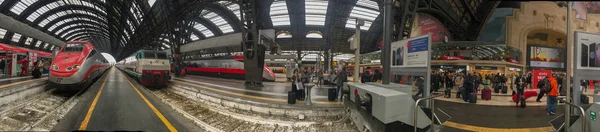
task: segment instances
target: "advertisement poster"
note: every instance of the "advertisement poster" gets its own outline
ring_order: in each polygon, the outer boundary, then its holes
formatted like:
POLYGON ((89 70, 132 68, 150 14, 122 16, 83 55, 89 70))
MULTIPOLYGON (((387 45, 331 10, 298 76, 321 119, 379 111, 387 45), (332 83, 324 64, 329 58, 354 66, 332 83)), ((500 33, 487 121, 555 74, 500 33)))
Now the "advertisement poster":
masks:
POLYGON ((423 35, 431 33, 432 37, 432 42, 441 42, 450 37, 450 33, 448 31, 441 22, 434 17, 424 13, 418 13, 418 26, 421 27, 421 34, 423 35))
POLYGON ((581 32, 575 32, 575 39, 576 49, 575 56, 577 62, 576 64, 576 68, 579 69, 583 69, 600 70, 600 35, 581 32))
POLYGON ((551 68, 564 68, 565 64, 564 62, 565 54, 563 49, 556 48, 542 47, 530 46, 529 49, 529 62, 528 62, 530 67, 551 68))
POLYGON ((537 89, 537 85, 538 81, 543 80, 546 76, 550 76, 552 75, 552 71, 550 70, 533 70, 532 81, 532 87, 537 89))
POLYGON ((397 41, 392 43, 391 46, 392 51, 391 64, 392 67, 427 67, 428 57, 428 52, 430 44, 430 38, 429 34, 424 36, 421 36, 404 40, 397 41))

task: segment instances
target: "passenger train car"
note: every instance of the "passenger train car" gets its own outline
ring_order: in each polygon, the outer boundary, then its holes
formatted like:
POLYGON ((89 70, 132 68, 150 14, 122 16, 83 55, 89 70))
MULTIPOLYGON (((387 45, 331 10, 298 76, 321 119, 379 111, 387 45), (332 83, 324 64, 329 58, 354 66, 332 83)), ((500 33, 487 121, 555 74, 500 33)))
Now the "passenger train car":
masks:
POLYGON ((147 86, 165 86, 171 78, 170 73, 170 63, 166 52, 162 51, 140 50, 132 55, 117 63, 117 68, 121 69, 131 76, 136 78, 142 85, 147 86))
POLYGON ((57 87, 62 88, 68 87, 81 88, 86 87, 103 74, 110 66, 108 62, 100 52, 96 51, 94 47, 90 42, 84 41, 70 41, 63 45, 59 51, 56 55, 51 65, 48 79, 53 85, 57 85, 57 87))
MULTIPOLYGON (((245 79, 245 73, 244 69, 243 56, 227 56, 223 57, 216 57, 199 59, 189 60, 184 61, 185 64, 187 64, 187 74, 195 75, 212 76, 220 77, 231 78, 245 79)), ((263 73, 262 78, 266 81, 275 81, 276 76, 266 64, 265 64, 263 68, 263 73)))

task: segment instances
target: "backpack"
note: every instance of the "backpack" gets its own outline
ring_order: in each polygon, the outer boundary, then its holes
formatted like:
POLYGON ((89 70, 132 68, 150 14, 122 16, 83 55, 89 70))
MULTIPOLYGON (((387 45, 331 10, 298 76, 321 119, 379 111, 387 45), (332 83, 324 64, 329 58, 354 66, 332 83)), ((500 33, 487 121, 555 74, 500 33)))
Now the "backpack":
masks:
POLYGON ((540 80, 539 82, 538 80, 537 87, 538 88, 542 89, 544 86, 543 82, 544 84, 544 80, 540 80))
POLYGON ((548 79, 544 79, 543 82, 543 88, 544 92, 549 92, 551 89, 550 83, 548 79))

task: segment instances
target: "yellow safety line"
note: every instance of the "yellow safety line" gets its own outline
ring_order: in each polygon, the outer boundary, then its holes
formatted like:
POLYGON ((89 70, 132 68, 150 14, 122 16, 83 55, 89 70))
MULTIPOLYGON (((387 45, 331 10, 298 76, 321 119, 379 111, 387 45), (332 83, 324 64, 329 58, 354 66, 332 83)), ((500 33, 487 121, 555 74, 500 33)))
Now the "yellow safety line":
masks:
MULTIPOLYGON (((179 83, 183 83, 188 85, 192 85, 192 86, 210 90, 219 92, 232 95, 245 97, 247 98, 251 98, 255 99, 271 101, 280 102, 287 102, 287 100, 285 99, 281 99, 265 97, 249 95, 232 92, 227 91, 209 87, 198 85, 195 84, 182 81, 175 80, 171 80, 179 83)), ((325 104, 329 105, 342 104, 342 102, 327 102, 313 101, 313 103, 318 104, 325 104)), ((305 102, 303 101, 297 101, 300 103, 305 102)))
POLYGON ((458 123, 450 121, 445 121, 447 122, 442 123, 446 126, 470 131, 485 132, 545 132, 556 131, 554 127, 550 126, 543 127, 525 128, 495 128, 476 126, 458 123))
POLYGON ((34 81, 42 79, 45 79, 43 78, 38 78, 40 79, 35 79, 23 81, 12 83, 4 85, 2 85, 1 84, 0 89, 3 88, 4 88, 17 85, 20 84, 21 84, 34 81))
POLYGON ((122 72, 119 72, 129 83, 131 86, 146 103, 152 110, 160 119, 166 126, 171 132, 177 132, 177 131, 171 123, 163 116, 159 110, 155 108, 153 104, 150 103, 147 99, 131 82, 122 72))
POLYGON ((88 110, 86 115, 80 126, 79 130, 81 131, 85 131, 90 120, 94 109, 100 96, 102 92, 106 82, 110 76, 110 73, 115 70, 111 68, 111 70, 107 75, 102 84, 100 89, 94 99, 88 110))

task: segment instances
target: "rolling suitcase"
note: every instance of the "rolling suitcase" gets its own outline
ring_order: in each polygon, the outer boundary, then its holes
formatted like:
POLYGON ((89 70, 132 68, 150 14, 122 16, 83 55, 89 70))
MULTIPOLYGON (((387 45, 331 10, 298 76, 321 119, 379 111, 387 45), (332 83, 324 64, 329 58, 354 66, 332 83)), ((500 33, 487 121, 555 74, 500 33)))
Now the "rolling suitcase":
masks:
POLYGON ((589 104, 589 97, 583 94, 580 95, 581 101, 581 103, 584 104, 589 104))
POLYGON ((483 100, 491 100, 491 94, 492 90, 489 88, 484 88, 482 91, 482 92, 481 96, 483 100))
POLYGON ((337 89, 335 88, 329 88, 328 91, 328 99, 329 101, 333 101, 337 98, 336 95, 337 89))
POLYGON ((498 86, 494 86, 494 93, 500 93, 500 88, 498 86))
POLYGON ((508 93, 507 90, 507 86, 500 86, 503 88, 501 89, 503 94, 507 94, 508 93))
POLYGON ((288 104, 295 104, 296 102, 296 97, 295 92, 291 91, 289 91, 288 94, 288 102, 287 100, 288 104))
POLYGON ((477 103, 477 94, 475 93, 470 93, 469 96, 469 103, 477 103))

